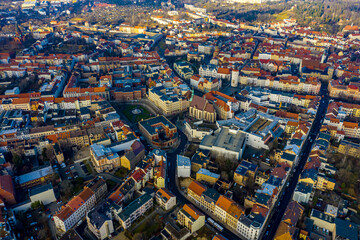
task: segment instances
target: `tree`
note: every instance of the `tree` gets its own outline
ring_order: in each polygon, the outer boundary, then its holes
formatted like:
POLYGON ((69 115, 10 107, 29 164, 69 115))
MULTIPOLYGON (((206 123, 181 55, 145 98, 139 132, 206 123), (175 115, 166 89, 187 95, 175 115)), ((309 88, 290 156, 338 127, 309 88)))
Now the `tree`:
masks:
POLYGON ((144 240, 145 238, 144 239, 144 234, 142 233, 136 233, 133 237, 134 240, 144 240))
POLYGON ((67 197, 69 197, 73 195, 73 193, 74 185, 70 182, 72 181, 66 180, 65 180, 61 182, 60 187, 60 192, 67 197))
POLYGON ((40 201, 36 201, 32 203, 31 204, 31 208, 36 209, 40 207, 41 205, 40 201))

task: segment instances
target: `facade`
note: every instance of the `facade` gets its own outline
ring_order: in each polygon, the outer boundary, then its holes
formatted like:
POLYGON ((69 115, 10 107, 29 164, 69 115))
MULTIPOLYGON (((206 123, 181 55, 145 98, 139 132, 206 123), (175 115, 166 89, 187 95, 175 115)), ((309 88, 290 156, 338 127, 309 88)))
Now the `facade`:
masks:
POLYGON ((262 216, 259 214, 251 214, 247 216, 243 215, 241 216, 238 222, 237 230, 245 239, 252 240, 257 240, 259 236, 262 229, 262 225, 264 220, 262 216))
POLYGON ((112 218, 112 213, 110 207, 110 203, 106 202, 102 204, 94 209, 93 209, 87 213, 86 218, 88 228, 97 238, 102 240, 105 239, 110 238, 112 233, 114 232, 114 228, 112 218))
POLYGON ((173 89, 171 89, 167 90, 167 89, 161 86, 162 87, 155 87, 148 90, 148 99, 158 107, 161 109, 165 116, 166 115, 176 114, 178 113, 187 110, 189 107, 190 103, 187 98, 183 96, 180 92, 178 94, 174 94, 173 89))
POLYGON ((257 171, 257 165, 253 164, 250 162, 243 160, 236 169, 234 173, 234 182, 241 185, 245 185, 249 178, 250 179, 255 180, 255 175, 257 171))
POLYGON ((125 207, 122 212, 118 214, 117 218, 124 229, 128 229, 132 224, 137 219, 142 216, 145 212, 153 206, 153 199, 151 195, 145 193, 125 207))
POLYGON ((308 204, 308 202, 309 202, 312 190, 312 186, 313 185, 304 183, 301 183, 297 184, 297 185, 293 195, 293 200, 294 200, 302 204, 308 204))
POLYGON ((56 202, 56 199, 52 184, 50 182, 49 184, 33 188, 29 190, 29 194, 31 202, 34 202, 39 201, 43 203, 45 205, 49 204, 53 202, 56 202))
POLYGON ((115 154, 110 148, 103 146, 105 145, 99 145, 95 143, 95 144, 91 145, 90 151, 91 159, 96 171, 99 172, 103 172, 107 170, 108 171, 120 166, 121 164, 119 155, 115 152, 115 154))
POLYGON ((193 233, 201 229, 205 224, 205 215, 198 211, 194 206, 189 204, 185 204, 182 209, 180 209, 177 215, 177 222, 181 225, 186 227, 190 232, 191 233, 193 233))
POLYGON ((22 187, 33 187, 42 184, 47 181, 52 179, 55 175, 55 171, 54 173, 52 166, 47 166, 49 167, 44 167, 40 169, 19 176, 15 178, 15 183, 19 184, 22 187))
POLYGON ((219 118, 224 120, 233 118, 234 116, 234 112, 238 111, 240 106, 240 105, 239 101, 234 98, 231 97, 218 91, 212 91, 205 94, 204 97, 208 101, 213 104, 219 118))
POLYGON ((196 181, 202 182, 202 181, 207 183, 211 185, 213 185, 220 179, 220 175, 218 174, 213 173, 207 169, 201 168, 196 174, 196 181))
POLYGON ((167 211, 174 207, 176 204, 176 196, 174 195, 168 190, 164 188, 160 188, 156 193, 155 197, 158 204, 167 211))
POLYGON ((138 123, 140 132, 142 133, 149 143, 156 147, 165 149, 170 148, 176 144, 178 139, 178 135, 176 126, 172 123, 164 116, 155 117, 145 120, 138 123))
POLYGON ((12 179, 10 175, 1 175, 0 178, 0 199, 6 204, 7 204, 11 205, 16 204, 15 194, 15 190, 12 179))
POLYGON ((62 208, 60 212, 54 215, 54 222, 57 229, 63 232, 66 232, 82 219, 86 214, 89 211, 95 206, 96 202, 96 198, 94 192, 89 188, 85 188, 81 193, 73 198, 62 208))
POLYGON ((215 122, 216 118, 216 113, 214 108, 212 104, 211 104, 205 99, 195 95, 192 100, 190 104, 189 112, 189 116, 196 119, 201 120, 208 122, 215 122))
POLYGON ((358 144, 344 140, 342 140, 338 148, 338 152, 344 154, 344 155, 348 155, 356 158, 360 158, 360 144, 358 144))
POLYGON ((177 177, 182 177, 187 178, 185 177, 190 177, 191 171, 191 162, 189 158, 181 155, 177 155, 177 177))

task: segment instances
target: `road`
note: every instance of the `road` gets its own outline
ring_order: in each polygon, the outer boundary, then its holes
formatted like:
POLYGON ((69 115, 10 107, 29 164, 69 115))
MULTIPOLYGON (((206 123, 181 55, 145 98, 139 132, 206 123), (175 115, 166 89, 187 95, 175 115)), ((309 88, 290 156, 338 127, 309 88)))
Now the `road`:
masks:
MULTIPOLYGON (((166 183, 167 188, 176 196, 177 200, 180 204, 191 204, 191 202, 182 195, 179 190, 176 181, 177 176, 176 175, 176 163, 177 155, 180 154, 184 150, 185 146, 188 142, 187 138, 184 133, 183 133, 179 130, 178 130, 181 141, 177 149, 173 152, 167 154, 167 165, 168 163, 167 169, 168 169, 167 173, 168 175, 166 183)), ((220 234, 227 238, 233 240, 237 239, 241 239, 240 237, 234 234, 230 231, 226 229, 224 224, 220 222, 218 222, 224 229, 222 233, 220 234)), ((197 208, 200 212, 202 212, 208 219, 209 215, 205 212, 204 213, 201 209, 197 208)))
POLYGON ((284 213, 289 202, 292 198, 292 196, 297 184, 299 176, 307 160, 312 147, 313 143, 317 136, 320 130, 324 117, 326 113, 329 101, 329 97, 327 91, 327 84, 322 84, 320 94, 325 96, 321 99, 316 116, 314 120, 308 136, 305 142, 301 152, 299 158, 298 164, 293 173, 289 181, 289 185, 284 190, 284 195, 280 199, 277 206, 273 208, 272 215, 267 225, 267 228, 262 231, 265 235, 262 239, 269 240, 274 238, 275 234, 284 214, 284 213))

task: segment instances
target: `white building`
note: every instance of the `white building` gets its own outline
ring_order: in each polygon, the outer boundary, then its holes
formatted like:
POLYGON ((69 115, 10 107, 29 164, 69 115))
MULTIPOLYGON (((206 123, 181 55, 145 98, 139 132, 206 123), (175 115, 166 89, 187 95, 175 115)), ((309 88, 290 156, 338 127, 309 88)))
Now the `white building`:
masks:
POLYGON ((137 219, 142 216, 145 212, 153 206, 153 197, 150 195, 145 193, 143 195, 136 199, 127 206, 125 207, 121 213, 117 215, 117 218, 120 223, 124 229, 128 229, 132 224, 137 219))
POLYGON ((30 189, 29 192, 30 199, 32 203, 39 201, 46 205, 56 201, 56 198, 54 193, 52 184, 51 183, 46 185, 30 189))
POLYGON ((63 209, 58 213, 54 217, 54 221, 57 229, 64 232, 68 231, 71 228, 84 217, 86 213, 92 209, 96 205, 96 200, 95 193, 89 188, 85 188, 81 193, 69 201, 63 209))
POLYGON ((252 240, 257 240, 262 229, 262 221, 265 219, 259 214, 251 214, 247 216, 243 215, 241 216, 238 222, 237 230, 245 239, 252 240), (260 222, 257 221, 257 218, 259 218, 260 222))
POLYGON ((176 205, 176 196, 171 193, 171 192, 164 188, 162 188, 158 190, 155 197, 156 197, 156 200, 159 205, 166 210, 168 210, 172 208, 176 205))
POLYGON ((191 163, 190 158, 181 155, 177 155, 177 171, 178 177, 190 177, 191 171, 191 163))
POLYGON ((112 215, 110 203, 106 202, 105 203, 87 213, 86 217, 88 228, 97 238, 102 240, 107 238, 111 238, 111 234, 114 232, 114 228, 112 219, 112 215))

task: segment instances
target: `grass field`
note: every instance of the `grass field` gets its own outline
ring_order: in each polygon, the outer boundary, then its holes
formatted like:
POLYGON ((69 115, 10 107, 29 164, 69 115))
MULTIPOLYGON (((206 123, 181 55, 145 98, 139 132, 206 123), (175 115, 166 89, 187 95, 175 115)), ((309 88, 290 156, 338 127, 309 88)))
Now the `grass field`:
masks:
POLYGON ((141 106, 131 105, 126 105, 122 111, 122 112, 126 117, 129 121, 134 122, 138 122, 142 120, 143 119, 147 119, 151 117, 152 116, 150 112, 145 108, 141 106), (138 109, 142 112, 138 114, 133 114, 131 110, 138 109))
POLYGON ((163 225, 160 219, 162 217, 158 214, 156 214, 152 219, 148 219, 145 221, 135 229, 132 231, 133 235, 140 233, 143 235, 144 239, 149 239, 161 230, 162 230, 163 226, 163 225))

